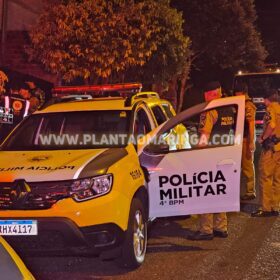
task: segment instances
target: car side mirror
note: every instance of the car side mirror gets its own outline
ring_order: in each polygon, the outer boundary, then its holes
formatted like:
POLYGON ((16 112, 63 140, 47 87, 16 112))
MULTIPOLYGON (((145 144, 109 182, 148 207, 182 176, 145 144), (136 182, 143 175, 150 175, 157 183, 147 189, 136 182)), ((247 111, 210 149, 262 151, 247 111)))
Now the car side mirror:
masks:
POLYGON ((168 153, 169 151, 169 145, 167 144, 151 144, 147 146, 145 150, 150 153, 155 154, 159 154, 168 153))

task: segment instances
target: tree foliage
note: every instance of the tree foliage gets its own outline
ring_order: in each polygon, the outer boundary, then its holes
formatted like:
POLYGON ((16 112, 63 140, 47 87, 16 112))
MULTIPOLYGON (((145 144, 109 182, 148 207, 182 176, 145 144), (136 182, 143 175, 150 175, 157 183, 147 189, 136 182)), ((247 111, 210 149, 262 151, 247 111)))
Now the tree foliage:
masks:
POLYGON ((196 58, 194 62, 195 67, 202 72, 206 76, 211 77, 216 70, 218 72, 227 71, 231 73, 235 72, 239 69, 253 70, 254 71, 262 69, 264 65, 264 61, 267 55, 265 48, 263 47, 261 37, 255 26, 256 14, 254 0, 217 0, 213 1, 205 0, 196 1, 190 0, 174 0, 173 5, 184 12, 184 18, 186 19, 185 32, 192 39, 192 47, 196 58))
POLYGON ((158 27, 159 32, 153 36, 152 40, 157 43, 157 49, 144 66, 140 67, 134 67, 132 74, 140 77, 142 80, 151 82, 162 81, 168 81, 176 76, 180 79, 182 79, 184 75, 189 73, 191 52, 190 47, 190 39, 183 34, 183 25, 184 23, 182 15, 175 9, 171 9, 169 5, 169 1, 160 0, 156 1, 150 1, 151 9, 151 15, 148 16, 152 19, 151 20, 150 24, 158 27))
POLYGON ((28 50, 31 59, 41 62, 50 72, 58 74, 66 81, 71 81, 79 76, 85 79, 91 78, 95 80, 99 78, 114 80, 129 73, 137 73, 137 75, 149 74, 153 81, 167 79, 172 74, 180 72, 183 66, 183 60, 189 56, 189 39, 183 35, 182 23, 183 25, 182 15, 170 7, 169 0, 160 0, 156 1, 148 0, 137 1, 131 0, 86 0, 82 1, 72 0, 60 1, 55 5, 49 5, 46 10, 41 16, 38 23, 30 33, 31 46, 28 50))

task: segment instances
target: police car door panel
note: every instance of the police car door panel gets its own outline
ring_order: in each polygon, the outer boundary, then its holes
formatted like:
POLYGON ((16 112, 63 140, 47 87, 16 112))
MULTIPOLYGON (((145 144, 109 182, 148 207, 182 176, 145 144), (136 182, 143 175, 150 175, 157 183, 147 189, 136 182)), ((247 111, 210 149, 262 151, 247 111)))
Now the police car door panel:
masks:
POLYGON ((160 217, 208 213, 239 211, 240 207, 240 173, 244 117, 244 107, 245 101, 243 97, 228 97, 230 98, 219 99, 206 103, 198 105, 179 114, 162 125, 156 135, 159 136, 178 124, 186 120, 196 114, 223 106, 233 106, 236 110, 234 138, 234 143, 228 146, 206 147, 195 149, 185 149, 166 152, 150 152, 148 144, 140 155, 140 163, 149 170, 150 176, 150 181, 148 185, 150 204, 150 217, 160 217))

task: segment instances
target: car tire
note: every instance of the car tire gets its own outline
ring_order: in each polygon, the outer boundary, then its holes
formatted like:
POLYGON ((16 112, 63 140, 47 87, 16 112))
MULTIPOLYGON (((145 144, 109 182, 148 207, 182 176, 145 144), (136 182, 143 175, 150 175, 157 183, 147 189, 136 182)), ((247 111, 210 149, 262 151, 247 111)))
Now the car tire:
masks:
POLYGON ((131 206, 128 223, 128 227, 125 236, 124 242, 122 248, 122 254, 121 265, 128 268, 134 269, 140 266, 144 261, 146 252, 147 242, 147 212, 142 201, 138 198, 134 198, 131 204, 131 206))

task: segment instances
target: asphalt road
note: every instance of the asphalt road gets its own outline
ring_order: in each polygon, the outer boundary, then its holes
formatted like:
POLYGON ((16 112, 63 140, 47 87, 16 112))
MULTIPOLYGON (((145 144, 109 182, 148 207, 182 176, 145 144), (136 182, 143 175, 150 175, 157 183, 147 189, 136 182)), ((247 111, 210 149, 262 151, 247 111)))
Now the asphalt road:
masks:
POLYGON ((65 257, 55 258, 42 257, 38 258, 34 257, 25 258, 24 260, 29 268, 39 280, 67 279, 71 280, 108 279, 213 279, 248 279, 273 280, 280 279, 280 217, 260 218, 251 218, 246 212, 229 214, 229 237, 225 239, 216 238, 212 241, 190 241, 186 239, 187 234, 197 224, 197 216, 190 219, 163 219, 158 221, 151 228, 147 255, 144 265, 134 271, 130 271, 119 268, 115 261, 102 261, 97 258, 65 257))

